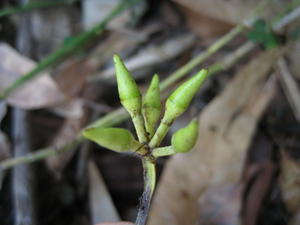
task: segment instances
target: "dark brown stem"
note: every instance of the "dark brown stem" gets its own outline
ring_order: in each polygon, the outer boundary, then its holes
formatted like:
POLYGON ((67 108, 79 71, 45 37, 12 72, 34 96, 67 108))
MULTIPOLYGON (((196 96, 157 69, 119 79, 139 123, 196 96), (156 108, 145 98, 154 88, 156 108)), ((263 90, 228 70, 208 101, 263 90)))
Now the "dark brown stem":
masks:
POLYGON ((142 161, 144 172, 144 191, 140 200, 140 204, 136 220, 135 225, 146 225, 147 220, 150 208, 151 201, 153 193, 154 193, 156 178, 155 162, 148 158, 148 157, 144 157, 143 156, 142 161))

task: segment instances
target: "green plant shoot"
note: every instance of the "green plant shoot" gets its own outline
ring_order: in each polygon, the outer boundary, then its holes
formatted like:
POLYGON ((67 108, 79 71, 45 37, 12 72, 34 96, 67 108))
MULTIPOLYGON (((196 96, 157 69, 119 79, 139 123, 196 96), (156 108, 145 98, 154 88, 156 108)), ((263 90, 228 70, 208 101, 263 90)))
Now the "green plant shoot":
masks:
POLYGON ((122 128, 106 128, 94 126, 84 130, 82 135, 88 139, 104 147, 117 152, 131 152, 141 158, 144 171, 144 192, 142 196, 141 202, 135 225, 145 225, 147 220, 151 199, 155 188, 156 178, 155 162, 158 157, 172 155, 178 152, 182 153, 187 152, 192 149, 196 142, 198 134, 198 123, 195 119, 190 122, 188 126, 177 131, 172 138, 172 146, 158 147, 165 136, 174 120, 179 116, 187 109, 196 93, 208 75, 207 70, 202 70, 177 88, 167 99, 165 112, 158 128, 155 129, 161 113, 161 107, 159 83, 159 79, 158 75, 154 75, 148 90, 143 98, 138 87, 131 74, 124 64, 120 56, 114 54, 114 59, 116 74, 118 90, 121 103, 130 115, 134 125, 138 139, 138 141, 134 138, 131 132, 122 128))
POLYGON ((121 59, 119 55, 114 55, 114 59, 118 89, 120 99, 121 103, 130 115, 134 124, 139 140, 144 143, 148 141, 141 112, 142 99, 141 94, 132 76, 126 67, 121 59))
POLYGON ((159 126, 149 144, 150 148, 158 147, 165 136, 174 120, 183 113, 185 112, 193 98, 208 75, 208 71, 204 69, 198 73, 180 86, 169 96, 166 102, 166 107, 164 116, 159 126))
POLYGON ((145 121, 145 125, 146 131, 147 131, 150 138, 154 135, 155 129, 156 124, 159 119, 161 111, 160 91, 159 86, 159 78, 157 74, 155 74, 147 91, 146 94, 143 99, 142 110, 143 117, 145 121))

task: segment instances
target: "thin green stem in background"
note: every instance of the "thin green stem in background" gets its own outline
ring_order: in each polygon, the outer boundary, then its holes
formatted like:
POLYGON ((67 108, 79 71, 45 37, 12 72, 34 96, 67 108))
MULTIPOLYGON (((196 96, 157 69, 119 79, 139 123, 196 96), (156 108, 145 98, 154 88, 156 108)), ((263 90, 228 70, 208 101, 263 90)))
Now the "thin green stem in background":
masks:
POLYGON ((121 13, 133 5, 140 0, 123 0, 116 8, 112 10, 108 16, 90 30, 81 34, 69 42, 64 46, 51 54, 37 65, 35 68, 26 74, 19 78, 1 93, 0 98, 1 99, 5 98, 8 94, 21 85, 27 81, 37 76, 41 72, 50 66, 71 54, 76 50, 84 45, 92 39, 96 37, 102 33, 109 22, 116 17, 121 13))
POLYGON ((235 37, 243 31, 244 27, 243 25, 238 25, 225 35, 214 43, 207 49, 205 51, 194 58, 186 64, 167 77, 160 85, 161 91, 165 90, 188 73, 190 72, 197 66, 206 60, 206 59, 219 50, 235 37))
POLYGON ((38 150, 37 152, 30 153, 27 155, 13 158, 8 160, 4 160, 4 161, 0 163, 0 173, 4 170, 14 167, 16 165, 18 165, 26 163, 30 163, 47 158, 70 150, 71 149, 73 149, 80 143, 85 139, 81 138, 77 138, 77 139, 70 143, 60 148, 51 147, 38 150))
POLYGON ((38 9, 52 7, 69 4, 71 4, 80 0, 63 0, 57 1, 49 0, 47 1, 39 1, 31 2, 25 5, 17 7, 3 8, 5 9, 0 10, 0 17, 8 16, 14 14, 21 13, 29 11, 36 9, 38 9))
POLYGON ((125 120, 129 118, 129 115, 124 108, 121 107, 115 110, 114 110, 101 118, 101 120, 98 119, 91 124, 89 125, 85 128, 83 130, 88 128, 99 127, 111 127, 115 125, 119 124, 125 120))

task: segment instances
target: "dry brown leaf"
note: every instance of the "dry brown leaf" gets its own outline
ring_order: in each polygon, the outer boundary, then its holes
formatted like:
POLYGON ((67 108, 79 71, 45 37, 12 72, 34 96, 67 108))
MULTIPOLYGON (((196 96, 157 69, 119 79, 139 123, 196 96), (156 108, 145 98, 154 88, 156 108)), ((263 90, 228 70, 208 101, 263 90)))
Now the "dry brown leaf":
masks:
POLYGON ((86 62, 88 60, 84 59, 71 59, 61 65, 59 69, 60 70, 55 72, 54 78, 57 84, 62 92, 69 97, 74 97, 78 95, 78 93, 82 90, 84 83, 85 85, 86 77, 90 75, 93 71, 94 73, 95 68, 90 67, 86 62))
MULTIPOLYGON (((262 209, 270 202, 273 200, 274 202, 274 196, 271 201, 270 193, 274 193, 274 181, 277 175, 278 171, 278 167, 274 160, 274 144, 272 139, 267 135, 266 135, 264 130, 258 129, 253 138, 247 152, 247 158, 244 167, 241 181, 242 187, 242 195, 243 207, 240 213, 243 225, 254 225, 258 222, 261 217, 262 213, 264 213, 262 209)), ((277 78, 274 74, 271 78, 277 78)))
POLYGON ((162 225, 166 224, 179 225, 186 225, 195 224, 197 217, 196 202, 200 195, 207 187, 217 186, 227 183, 237 183, 241 175, 246 152, 250 142, 258 120, 274 93, 275 87, 275 83, 273 79, 266 83, 266 79, 273 65, 281 53, 279 50, 273 50, 261 54, 254 59, 240 70, 233 80, 220 95, 211 102, 205 109, 200 116, 200 122, 199 139, 195 150, 187 154, 179 154, 170 159, 165 168, 153 202, 153 207, 150 213, 150 218, 149 225, 162 225))
POLYGON ((120 220, 119 216, 112 201, 111 197, 107 189, 104 181, 101 174, 96 165, 91 159, 88 164, 89 184, 89 200, 91 212, 92 224, 94 224, 106 221, 110 221, 115 222, 120 220))
POLYGON ((210 189, 204 192, 199 200, 199 216, 198 225, 224 225, 222 224, 239 225, 240 223, 239 213, 241 206, 241 186, 237 185, 223 185, 225 186, 215 187, 210 189))
MULTIPOLYGON (((70 143, 75 140, 86 121, 86 115, 82 110, 84 102, 79 100, 73 99, 74 104, 70 104, 68 105, 74 108, 68 110, 73 111, 81 111, 81 112, 78 116, 74 117, 70 117, 65 120, 61 128, 55 137, 51 144, 51 146, 53 146, 57 148, 60 148, 70 143)), ((71 158, 74 154, 74 151, 68 151, 61 154, 58 154, 52 157, 50 157, 46 159, 46 163, 49 169, 54 173, 57 178, 61 178, 61 173, 71 158)))
POLYGON ((232 27, 233 26, 225 22, 207 16, 199 13, 192 9, 184 7, 181 7, 182 10, 187 21, 187 23, 190 29, 200 36, 202 41, 204 40, 205 41, 210 42, 215 38, 219 37, 229 31, 232 27))
POLYGON ((282 190, 283 198, 284 201, 287 208, 292 215, 293 215, 299 211, 300 211, 300 163, 296 161, 292 158, 283 150, 281 156, 282 156, 281 167, 281 174, 279 180, 280 185, 282 190))
MULTIPOLYGON (((47 73, 44 73, 39 76, 26 83, 22 86, 17 88, 17 90, 13 91, 6 99, 7 103, 10 105, 27 109, 35 109, 39 108, 48 107, 63 101, 65 96, 61 93, 56 84, 53 80, 47 73)), ((15 81, 15 80, 33 69, 37 65, 32 60, 21 55, 15 50, 7 44, 3 43, 0 43, 0 92, 1 92, 15 81)))
MULTIPOLYGON (((190 0, 172 0, 175 2, 195 12, 195 13, 204 15, 214 19, 232 24, 240 24, 242 20, 246 19, 250 14, 253 9, 262 1, 260 0, 233 0, 229 1, 219 0, 200 0, 196 1, 190 0)), ((269 17, 272 15, 276 15, 278 11, 282 10, 283 5, 287 3, 285 0, 278 1, 274 1, 266 7, 266 12, 264 12, 264 16, 269 17)))

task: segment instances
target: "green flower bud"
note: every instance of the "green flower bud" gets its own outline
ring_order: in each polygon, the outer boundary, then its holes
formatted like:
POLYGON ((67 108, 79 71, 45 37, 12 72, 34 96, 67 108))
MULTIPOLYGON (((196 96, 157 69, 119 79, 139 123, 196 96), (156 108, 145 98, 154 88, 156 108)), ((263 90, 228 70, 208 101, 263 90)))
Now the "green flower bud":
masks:
POLYGON ((199 129, 198 123, 196 119, 195 119, 191 121, 188 126, 185 127, 180 129, 175 133, 173 134, 171 142, 172 144, 172 146, 176 152, 182 153, 190 151, 194 146, 196 143, 198 135, 198 127, 199 129))
POLYGON ((104 147, 112 150, 118 152, 134 151, 140 147, 141 145, 140 143, 136 141, 130 131, 120 128, 104 128, 101 127, 97 128, 88 128, 82 132, 83 136, 92 141, 104 147))
POLYGON ((155 74, 148 89, 146 94, 143 99, 142 112, 144 118, 146 130, 149 134, 150 137, 152 137, 154 133, 155 129, 155 125, 157 122, 160 116, 161 110, 160 91, 159 86, 159 78, 157 74, 155 74))
POLYGON ((168 116, 167 121, 172 121, 183 113, 188 107, 193 98, 208 75, 208 71, 204 69, 202 69, 202 70, 190 79, 178 87, 168 98, 166 102, 166 110, 165 114, 168 116))
POLYGON ((120 99, 122 104, 127 111, 128 111, 131 116, 133 116, 140 112, 141 108, 141 94, 132 76, 128 70, 125 66, 122 60, 119 55, 115 54, 113 57, 114 60, 116 73, 118 90, 120 99))
POLYGON ((167 133, 170 127, 174 120, 184 112, 187 108, 198 90, 208 75, 208 70, 203 69, 190 79, 178 87, 168 98, 166 102, 166 108, 165 113, 159 126, 151 140, 149 146, 152 148, 158 147, 161 142, 167 133))

